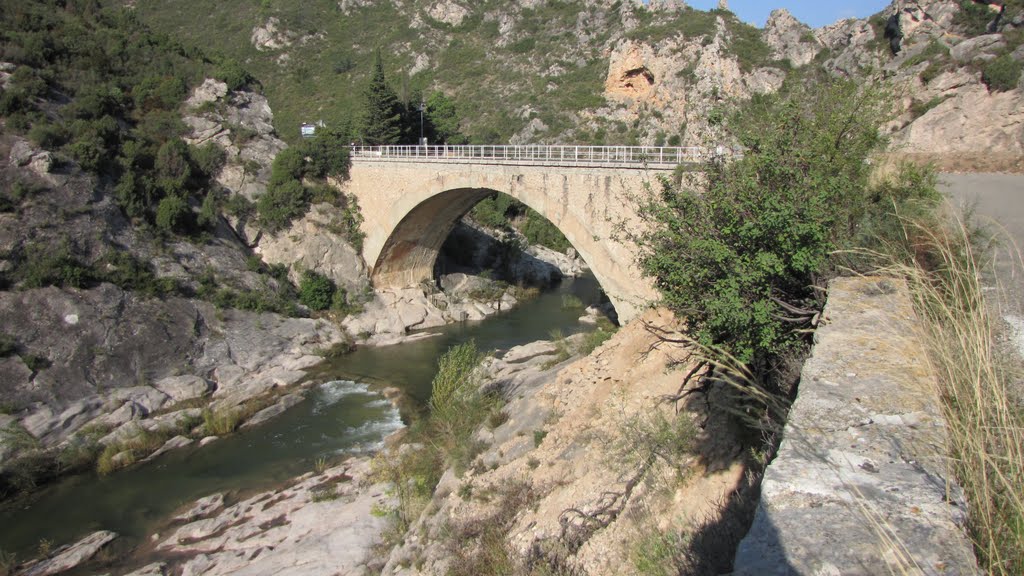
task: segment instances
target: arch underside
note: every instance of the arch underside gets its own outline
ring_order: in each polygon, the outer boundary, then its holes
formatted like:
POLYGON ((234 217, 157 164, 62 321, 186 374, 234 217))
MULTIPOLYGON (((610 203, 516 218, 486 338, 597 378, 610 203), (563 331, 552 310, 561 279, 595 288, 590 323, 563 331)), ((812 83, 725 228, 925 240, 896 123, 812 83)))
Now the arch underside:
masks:
POLYGON ((435 261, 444 242, 460 218, 479 202, 497 191, 484 188, 464 188, 447 191, 431 197, 421 203, 401 220, 387 240, 373 268, 373 284, 379 287, 405 287, 432 280, 435 261))

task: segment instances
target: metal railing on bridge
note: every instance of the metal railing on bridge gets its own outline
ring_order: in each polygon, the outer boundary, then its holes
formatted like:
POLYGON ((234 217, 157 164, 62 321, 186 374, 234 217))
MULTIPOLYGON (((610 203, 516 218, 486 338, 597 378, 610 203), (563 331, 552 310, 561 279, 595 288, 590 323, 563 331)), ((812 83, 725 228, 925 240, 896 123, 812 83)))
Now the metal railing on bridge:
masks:
POLYGON ((401 162, 431 162, 461 164, 500 164, 517 165, 602 167, 669 170, 678 165, 700 163, 715 157, 731 157, 737 154, 723 146, 713 149, 694 147, 616 146, 528 145, 392 145, 388 146, 353 146, 349 149, 354 160, 401 162))

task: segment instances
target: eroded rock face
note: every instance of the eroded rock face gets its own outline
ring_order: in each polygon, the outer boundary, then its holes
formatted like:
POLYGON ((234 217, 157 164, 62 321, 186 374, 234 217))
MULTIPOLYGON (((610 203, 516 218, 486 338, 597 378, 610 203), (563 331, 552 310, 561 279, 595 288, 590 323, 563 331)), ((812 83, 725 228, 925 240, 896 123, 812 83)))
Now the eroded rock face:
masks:
POLYGON ((427 14, 435 20, 453 26, 457 26, 461 24, 464 19, 469 13, 469 9, 452 0, 443 0, 432 5, 427 9, 427 14))
POLYGON ((609 69, 605 84, 605 97, 611 100, 630 104, 634 104, 653 100, 656 94, 655 75, 647 65, 654 60, 654 51, 650 46, 636 42, 628 42, 621 45, 615 50, 610 58, 609 69))
POLYGON ((764 31, 764 39, 771 49, 774 58, 780 60, 789 60, 794 67, 801 67, 811 63, 822 47, 810 27, 800 22, 784 9, 773 10, 768 19, 764 31))
POLYGON ((275 17, 270 17, 264 25, 255 27, 252 32, 251 39, 252 44, 257 50, 262 51, 277 50, 288 47, 292 44, 293 38, 293 34, 283 29, 279 20, 275 17))
POLYGON ((267 264, 284 264, 290 266, 289 277, 298 286, 302 270, 312 270, 323 274, 345 288, 349 294, 356 296, 362 294, 369 285, 367 268, 361 256, 339 233, 342 215, 341 210, 331 204, 316 204, 306 215, 292 223, 289 228, 273 235, 261 235, 255 250, 267 264))
POLYGON ((48 366, 28 370, 21 358, 13 357, 0 364, 0 395, 19 409, 20 426, 46 446, 55 446, 91 423, 113 431, 106 442, 123 440, 143 429, 173 427, 179 418, 197 416, 199 412, 174 411, 154 418, 153 413, 173 407, 175 403, 213 393, 216 401, 229 408, 279 387, 294 385, 306 376, 303 370, 322 360, 311 351, 345 339, 343 333, 333 325, 308 319, 287 319, 275 315, 233 311, 219 312, 211 305, 179 298, 143 299, 106 284, 91 290, 63 290, 52 288, 0 293, 0 322, 25 352, 48 360, 48 366), (78 321, 72 325, 65 320, 73 315, 78 321))
POLYGON ((973 81, 969 84, 949 91, 947 99, 895 135, 893 145, 895 149, 928 154, 953 155, 962 153, 1011 155, 1019 157, 1024 156, 1024 135, 1021 128, 1024 124, 1024 97, 1019 89, 1000 93, 990 93, 983 84, 973 81))
MULTIPOLYGON (((739 486, 744 467, 733 457, 732 435, 725 418, 711 417, 702 436, 701 455, 678 465, 695 467, 678 482, 660 479, 677 478, 669 464, 651 471, 651 483, 639 482, 634 490, 623 490, 623 484, 636 473, 629 458, 616 451, 624 443, 624 429, 663 410, 656 398, 679 391, 679 373, 666 368, 674 363, 691 361, 685 347, 665 342, 654 346, 655 337, 644 328, 644 323, 673 331, 670 314, 650 311, 639 321, 626 326, 587 358, 558 364, 556 344, 541 342, 515 348, 485 366, 486 375, 516 392, 505 409, 509 420, 493 429, 482 428, 475 437, 488 446, 459 477, 449 469, 442 478, 433 500, 400 545, 392 550, 382 574, 446 574, 459 559, 452 547, 472 558, 476 547, 471 525, 496 529, 515 566, 557 558, 566 571, 583 574, 632 574, 628 544, 644 531, 706 520, 718 501, 739 486), (583 520, 566 510, 592 511, 627 492, 620 513, 599 530, 573 532, 583 520)), ((680 418, 692 418, 684 411, 680 418)))
POLYGON ((287 145, 277 137, 273 127, 273 115, 265 96, 250 92, 229 92, 225 83, 208 78, 203 84, 196 88, 186 104, 187 114, 182 119, 192 132, 184 139, 190 144, 198 146, 212 143, 224 149, 227 154, 226 164, 216 178, 217 182, 233 193, 241 194, 252 201, 265 191, 270 178, 270 167, 275 156, 287 145))

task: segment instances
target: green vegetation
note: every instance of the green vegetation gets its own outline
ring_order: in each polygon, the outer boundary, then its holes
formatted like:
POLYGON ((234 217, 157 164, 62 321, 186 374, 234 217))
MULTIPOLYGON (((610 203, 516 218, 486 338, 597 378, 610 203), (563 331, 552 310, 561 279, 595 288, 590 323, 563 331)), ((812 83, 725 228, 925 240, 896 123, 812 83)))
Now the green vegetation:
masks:
POLYGON ((524 204, 505 194, 497 193, 481 201, 470 211, 469 217, 481 225, 488 228, 507 231, 518 230, 526 239, 529 244, 538 244, 563 253, 571 245, 558 228, 538 213, 524 204))
POLYGON ((477 370, 484 357, 472 340, 449 349, 439 360, 437 373, 433 380, 428 415, 413 424, 408 433, 408 443, 413 449, 384 451, 374 459, 375 478, 390 482, 397 500, 396 507, 381 512, 392 519, 392 526, 385 538, 392 544, 398 541, 427 505, 446 466, 453 466, 459 475, 482 447, 472 439, 474 431, 487 420, 499 420, 503 402, 498 392, 482 390, 477 370))
MULTIPOLYGON (((199 157, 203 164, 198 166, 180 137, 183 129, 175 111, 186 95, 190 86, 207 73, 208 63, 200 51, 185 48, 168 37, 150 32, 132 12, 94 2, 69 5, 51 0, 32 0, 5 7, 0 16, 4 32, 0 37, 0 47, 4 59, 17 65, 10 88, 3 93, 0 114, 37 144, 74 160, 83 168, 115 184, 118 201, 128 216, 151 223, 166 233, 192 233, 191 205, 204 197, 209 184, 210 157, 199 157), (54 104, 66 99, 70 104, 54 104)), ((74 285, 74 279, 64 278, 61 285, 74 285)))
POLYGON ((991 11, 986 3, 978 3, 971 0, 959 0, 960 9, 954 16, 953 23, 962 30, 969 37, 980 35, 988 32, 988 25, 995 19, 995 14, 991 11))
POLYGON ((982 72, 982 79, 988 87, 990 91, 998 92, 1011 90, 1016 88, 1021 78, 1022 70, 1024 70, 1024 63, 1017 60, 1009 54, 1004 54, 984 64, 982 72))
MULTIPOLYGON (((348 140, 343 132, 330 129, 320 129, 315 136, 281 152, 275 157, 267 191, 257 199, 255 208, 262 228, 271 232, 277 232, 289 225, 292 221, 305 215, 313 202, 329 202, 342 209, 344 224, 333 231, 341 234, 358 249, 361 245, 363 234, 359 228, 361 218, 354 200, 346 197, 325 180, 329 178, 343 180, 347 178, 350 162, 347 148, 348 140)), ((244 206, 227 208, 246 210, 244 206)))
POLYGON ((646 576, 673 576, 684 573, 689 566, 685 554, 687 546, 683 536, 677 531, 670 529, 665 531, 653 530, 640 536, 636 542, 632 545, 630 559, 639 574, 646 576))
POLYGON ((915 66, 925 62, 934 62, 938 60, 944 60, 948 58, 949 54, 949 48, 937 39, 933 39, 929 43, 923 50, 903 62, 902 67, 906 68, 915 66))
POLYGON ((319 273, 308 270, 304 272, 299 285, 299 299, 301 303, 315 311, 320 311, 328 309, 331 306, 334 296, 338 289, 334 282, 325 276, 319 273))
POLYGON ((387 84, 379 51, 378 50, 370 82, 365 91, 364 96, 363 116, 359 133, 364 143, 370 145, 398 144, 402 137, 402 111, 396 95, 387 84))
POLYGON ((872 189, 868 180, 871 168, 866 160, 883 142, 877 128, 889 114, 885 94, 841 80, 812 86, 792 85, 775 97, 757 98, 731 117, 728 126, 746 148, 745 158, 729 163, 714 163, 707 167, 708 186, 705 192, 666 182, 657 200, 642 209, 656 228, 641 238, 643 269, 654 278, 668 306, 687 319, 695 337, 703 346, 715 346, 745 363, 764 366, 772 358, 802 349, 806 344, 806 331, 821 305, 817 288, 834 263, 830 256, 835 250, 864 242, 866 232, 880 229, 871 223, 901 209, 903 204, 936 199, 936 193, 918 180, 919 188, 872 189))
POLYGON ((914 100, 911 105, 910 110, 912 117, 915 119, 922 116, 939 105, 947 99, 941 96, 937 96, 926 102, 922 102, 918 100, 914 100))

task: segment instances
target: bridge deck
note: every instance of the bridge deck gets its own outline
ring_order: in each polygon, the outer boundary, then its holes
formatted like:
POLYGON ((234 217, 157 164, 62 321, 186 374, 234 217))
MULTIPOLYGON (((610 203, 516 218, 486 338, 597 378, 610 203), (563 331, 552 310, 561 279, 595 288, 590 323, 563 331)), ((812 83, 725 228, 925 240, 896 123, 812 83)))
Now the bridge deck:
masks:
POLYGON ((681 164, 692 164, 701 163, 713 157, 734 156, 733 151, 720 147, 713 150, 697 147, 611 146, 552 146, 530 145, 517 146, 481 145, 456 145, 407 146, 351 146, 350 151, 354 161, 409 162, 431 162, 453 164, 486 164, 567 167, 588 167, 630 169, 671 170, 681 164))

